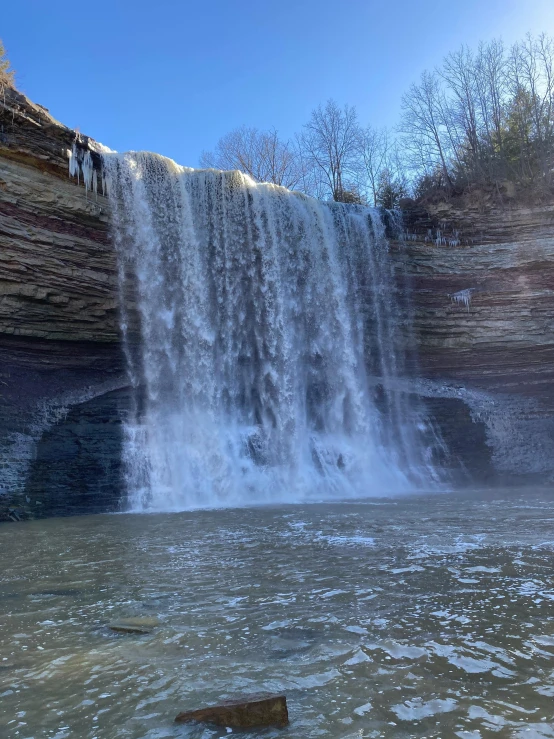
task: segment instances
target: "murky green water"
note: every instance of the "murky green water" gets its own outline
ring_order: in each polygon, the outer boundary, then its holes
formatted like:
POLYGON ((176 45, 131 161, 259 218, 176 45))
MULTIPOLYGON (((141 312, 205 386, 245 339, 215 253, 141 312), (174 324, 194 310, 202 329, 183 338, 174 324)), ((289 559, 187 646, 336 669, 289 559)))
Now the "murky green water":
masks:
POLYGON ((74 737, 90 739, 227 736, 225 730, 173 725, 173 717, 181 710, 199 707, 242 692, 285 691, 292 723, 288 729, 253 732, 254 737, 310 738, 401 737, 554 737, 554 494, 545 491, 483 496, 435 496, 341 504, 159 515, 99 516, 5 525, 0 530, 2 571, 0 579, 0 737, 74 737), (114 634, 106 623, 124 616, 158 616, 161 625, 145 636, 114 634))

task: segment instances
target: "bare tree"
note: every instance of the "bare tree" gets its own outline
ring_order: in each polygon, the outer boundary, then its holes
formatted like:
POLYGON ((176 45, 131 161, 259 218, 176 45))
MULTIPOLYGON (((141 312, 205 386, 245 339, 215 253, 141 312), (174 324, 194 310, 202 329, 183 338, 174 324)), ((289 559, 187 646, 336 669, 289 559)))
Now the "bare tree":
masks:
POLYGON ((347 105, 340 107, 333 99, 313 110, 309 121, 292 141, 281 142, 275 130, 264 132, 244 127, 231 132, 220 140, 214 152, 202 154, 202 166, 240 169, 257 180, 264 180, 300 190, 317 198, 348 202, 392 203, 412 189, 418 196, 439 189, 447 193, 472 185, 495 185, 500 194, 507 179, 520 188, 548 189, 554 186, 554 40, 544 34, 538 37, 529 36, 507 50, 499 39, 483 43, 474 51, 465 46, 447 55, 439 69, 424 72, 418 82, 411 85, 402 100, 402 115, 398 142, 390 131, 359 127, 355 108, 347 105))
POLYGON ((528 119, 530 134, 526 143, 529 149, 528 156, 533 160, 531 164, 537 167, 539 176, 549 183, 551 179, 552 158, 554 143, 554 40, 543 34, 535 39, 529 33, 526 39, 513 47, 512 56, 512 77, 517 93, 526 99, 528 119))
POLYGON ((447 112, 445 119, 446 126, 456 160, 464 162, 466 172, 474 179, 479 178, 483 159, 481 148, 481 120, 478 107, 478 95, 476 62, 473 54, 468 47, 462 46, 458 51, 450 53, 444 60, 439 74, 446 84, 449 96, 443 110, 447 112))
POLYGON ((341 201, 351 197, 352 192, 356 190, 359 166, 359 130, 355 108, 346 105, 341 109, 334 100, 329 100, 324 107, 320 106, 314 110, 300 137, 300 145, 309 168, 315 171, 314 179, 320 183, 335 201, 341 201))
POLYGON ((390 135, 386 129, 376 129, 369 125, 364 129, 359 131, 359 152, 361 184, 361 189, 366 195, 367 200, 377 206, 381 171, 389 167, 388 158, 391 148, 390 135))
POLYGON ((485 144, 484 151, 485 165, 488 178, 493 180, 507 176, 508 168, 506 145, 506 130, 505 126, 507 107, 507 63, 504 46, 501 40, 493 40, 489 43, 480 43, 475 63, 477 104, 482 122, 482 134, 485 144))
POLYGON ((453 152, 452 137, 448 119, 446 99, 437 73, 424 71, 419 84, 413 83, 402 99, 402 120, 400 129, 404 136, 404 142, 412 164, 416 171, 430 172, 440 168, 447 183, 452 185, 449 167, 450 156, 453 152))
POLYGON ((300 175, 300 179, 297 185, 297 189, 308 195, 320 200, 325 200, 328 196, 328 188, 327 183, 322 171, 319 167, 315 166, 310 154, 305 150, 303 142, 303 133, 296 133, 294 140, 294 148, 296 155, 297 166, 300 175))
POLYGON ((292 189, 296 188, 302 180, 302 172, 294 145, 279 138, 276 130, 262 131, 244 126, 230 132, 221 138, 217 144, 214 152, 203 152, 200 158, 201 167, 229 170, 237 169, 247 174, 255 180, 261 182, 269 182, 292 189))

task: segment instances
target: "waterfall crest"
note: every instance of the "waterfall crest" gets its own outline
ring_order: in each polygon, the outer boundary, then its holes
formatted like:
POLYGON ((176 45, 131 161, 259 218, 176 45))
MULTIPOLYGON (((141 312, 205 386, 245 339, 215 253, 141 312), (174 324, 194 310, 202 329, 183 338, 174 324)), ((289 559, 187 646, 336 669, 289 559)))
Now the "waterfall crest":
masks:
MULTIPOLYGON (((407 396, 394 388, 403 371, 404 351, 398 328, 395 289, 380 212, 363 206, 324 203, 270 184, 258 184, 239 172, 188 169, 158 155, 134 152, 126 154, 104 153, 104 167, 113 209, 113 233, 119 257, 122 296, 132 284, 139 312, 141 337, 138 348, 127 342, 129 371, 135 394, 135 411, 126 423, 126 462, 129 502, 132 509, 167 510, 374 495, 407 490, 428 476, 424 451, 418 437, 417 420, 407 396)), ((122 327, 126 334, 127 308, 123 300, 122 327)))

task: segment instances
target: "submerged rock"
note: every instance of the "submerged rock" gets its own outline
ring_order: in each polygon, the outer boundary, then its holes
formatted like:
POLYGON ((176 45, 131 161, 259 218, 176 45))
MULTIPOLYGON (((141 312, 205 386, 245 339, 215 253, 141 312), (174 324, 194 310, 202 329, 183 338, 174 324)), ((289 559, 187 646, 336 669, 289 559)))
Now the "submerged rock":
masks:
POLYGON ((239 728, 246 728, 266 726, 285 727, 289 722, 285 695, 250 695, 238 700, 224 702, 219 705, 191 711, 182 712, 174 720, 179 723, 195 722, 210 723, 220 726, 239 728))
POLYGON ((146 634, 150 633, 159 623, 158 619, 150 617, 131 617, 120 619, 109 624, 109 628, 113 631, 123 633, 146 634))

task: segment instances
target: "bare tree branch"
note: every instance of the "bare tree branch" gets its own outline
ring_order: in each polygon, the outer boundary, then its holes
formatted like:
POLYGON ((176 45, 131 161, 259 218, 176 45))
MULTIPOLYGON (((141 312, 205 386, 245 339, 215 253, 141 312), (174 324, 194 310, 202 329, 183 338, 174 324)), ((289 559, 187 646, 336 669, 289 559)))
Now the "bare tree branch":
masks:
POLYGON ((280 140, 276 130, 262 131, 244 126, 228 133, 219 140, 214 152, 202 152, 200 163, 202 167, 229 170, 238 169, 259 182, 269 182, 292 189, 296 188, 302 180, 302 173, 294 145, 280 140))

